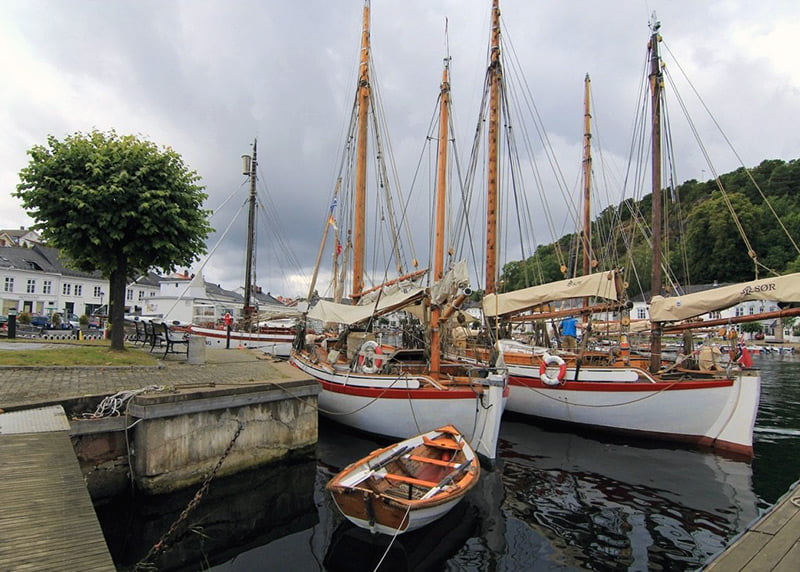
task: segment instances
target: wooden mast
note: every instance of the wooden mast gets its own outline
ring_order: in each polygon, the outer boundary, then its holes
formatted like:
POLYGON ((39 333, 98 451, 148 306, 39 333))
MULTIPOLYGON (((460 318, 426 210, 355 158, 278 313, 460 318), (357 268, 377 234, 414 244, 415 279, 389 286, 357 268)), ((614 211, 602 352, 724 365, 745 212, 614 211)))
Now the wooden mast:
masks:
POLYGON ((584 142, 583 165, 583 255, 582 275, 589 275, 591 272, 591 177, 592 167, 591 144, 591 121, 590 98, 591 81, 588 72, 585 77, 584 88, 584 142))
MULTIPOLYGON (((652 206, 652 258, 651 281, 651 301, 653 296, 660 294, 662 285, 662 229, 661 162, 661 93, 663 85, 663 77, 658 45, 660 38, 659 34, 660 24, 654 17, 652 24, 652 32, 649 44, 650 54, 651 122, 652 132, 651 136, 652 156, 651 162, 652 206)), ((661 363, 661 347, 662 327, 659 323, 654 323, 651 330, 651 355, 650 370, 654 373, 660 369, 661 363)))
POLYGON ((369 0, 365 0, 364 6, 359 81, 357 100, 358 108, 355 193, 354 224, 353 276, 351 297, 355 303, 362 297, 364 266, 366 211, 367 123, 371 92, 369 76, 370 42, 370 34, 369 30, 370 12, 369 0))
POLYGON ((500 60, 500 47, 499 0, 493 0, 492 13, 491 49, 488 81, 490 90, 488 140, 487 195, 487 222, 485 288, 485 293, 490 294, 496 292, 497 260, 497 241, 498 177, 498 144, 500 125, 500 84, 502 80, 502 72, 500 60))
POLYGON ((245 329, 249 330, 251 325, 252 317, 255 308, 252 302, 253 294, 253 267, 255 255, 255 219, 256 197, 257 163, 257 139, 254 140, 252 157, 245 161, 245 166, 249 166, 249 172, 244 173, 249 175, 250 181, 250 187, 248 221, 244 294, 243 318, 245 329))
MULTIPOLYGON (((447 185, 447 167, 449 136, 449 95, 450 91, 449 78, 449 62, 446 58, 442 75, 437 164, 437 176, 435 222, 434 260, 433 271, 433 281, 438 282, 444 277, 444 260, 446 239, 445 234, 445 220, 447 185)), ((441 309, 439 305, 434 305, 431 309, 431 331, 430 374, 437 378, 440 372, 441 356, 441 309)))

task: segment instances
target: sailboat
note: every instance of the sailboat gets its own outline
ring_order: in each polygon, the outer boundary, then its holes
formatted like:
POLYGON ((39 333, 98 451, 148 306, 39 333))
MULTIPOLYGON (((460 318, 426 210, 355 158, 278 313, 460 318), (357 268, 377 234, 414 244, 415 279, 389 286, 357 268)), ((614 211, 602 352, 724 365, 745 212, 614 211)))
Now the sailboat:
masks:
POLYGON ((235 317, 227 314, 219 328, 205 327, 194 325, 188 327, 189 332, 205 339, 206 345, 214 347, 257 349, 274 356, 288 357, 297 331, 295 324, 301 312, 293 308, 274 305, 270 308, 259 308, 256 299, 256 289, 254 275, 255 258, 257 182, 257 140, 254 140, 252 156, 243 154, 243 174, 248 176, 250 183, 247 237, 245 263, 244 301, 241 317, 235 317))
MULTIPOLYGON (((508 411, 550 421, 586 426, 603 430, 663 440, 698 444, 746 456, 753 455, 753 430, 759 402, 761 380, 758 370, 734 362, 702 371, 683 369, 680 364, 665 364, 662 358, 661 335, 666 323, 690 316, 669 310, 684 306, 684 297, 663 299, 654 295, 651 315, 652 343, 649 357, 637 357, 629 348, 630 319, 625 311, 627 305, 616 271, 605 271, 505 293, 489 292, 482 300, 483 314, 491 324, 509 324, 559 319, 566 315, 607 311, 620 313, 622 333, 617 346, 594 358, 587 352, 562 352, 509 340, 500 341, 505 362, 509 369, 510 396, 507 405, 508 411), (557 305, 566 300, 590 300, 599 300, 599 305, 557 309, 557 305)), ((660 205, 661 177, 660 143, 662 71, 658 47, 660 25, 654 22, 650 45, 651 122, 653 215, 653 292, 660 292, 661 277, 660 242, 661 214, 655 205, 660 205)), ((758 292, 771 288, 772 281, 758 281, 739 287, 758 292)), ((499 1, 493 0, 493 30, 499 30, 499 1)), ((795 292, 788 292, 783 301, 799 299, 795 292)), ((711 304, 697 314, 724 306, 711 304)), ((730 297, 725 303, 736 304, 730 297)))
MULTIPOLYGON (((446 59, 441 81, 436 188, 435 240, 431 287, 425 288, 419 284, 423 271, 408 272, 368 290, 364 287, 367 129, 369 111, 374 111, 370 75, 369 0, 364 3, 360 63, 356 102, 351 123, 356 143, 356 171, 354 179, 354 224, 352 247, 348 238, 348 254, 352 249, 352 291, 350 304, 320 299, 308 312, 307 319, 337 326, 337 337, 319 337, 300 331, 290 358, 291 363, 320 382, 319 412, 338 422, 366 432, 394 438, 408 438, 444 425, 455 426, 479 456, 490 462, 495 459, 500 423, 507 395, 507 374, 501 363, 480 366, 443 359, 441 351, 441 328, 470 293, 465 263, 457 263, 447 270, 444 266, 449 112, 449 67, 446 59), (419 317, 427 327, 424 348, 388 346, 374 331, 380 317, 400 311, 419 317)), ((331 224, 326 224, 320 254, 330 227, 337 228, 332 219, 340 185, 337 184, 331 210, 331 224)), ((313 298, 313 280, 308 298, 313 298)), ((339 238, 335 255, 339 255, 339 238)))

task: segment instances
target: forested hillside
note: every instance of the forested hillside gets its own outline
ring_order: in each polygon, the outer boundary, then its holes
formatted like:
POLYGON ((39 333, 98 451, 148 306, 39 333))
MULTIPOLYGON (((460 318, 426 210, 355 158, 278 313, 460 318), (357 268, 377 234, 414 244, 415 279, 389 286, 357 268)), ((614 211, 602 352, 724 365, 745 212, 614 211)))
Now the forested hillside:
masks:
MULTIPOLYGON (((782 274, 800 271, 800 254, 796 246, 800 241, 800 159, 788 160, 766 160, 749 171, 743 168, 720 176, 722 191, 715 180, 701 182, 690 180, 664 193, 666 218, 664 248, 672 276, 681 286, 715 282, 737 282, 770 275, 772 271, 782 274)), ((650 224, 652 194, 639 201, 627 200, 600 213, 592 224, 592 253, 598 269, 624 268, 631 295, 650 290, 651 250, 644 236, 650 224)), ((562 237, 558 242, 540 246, 528 260, 509 263, 503 269, 503 281, 506 291, 525 287, 543 278, 545 282, 562 279, 573 274, 558 262, 557 250, 565 254, 573 269, 581 256, 578 235, 570 234, 562 237)))

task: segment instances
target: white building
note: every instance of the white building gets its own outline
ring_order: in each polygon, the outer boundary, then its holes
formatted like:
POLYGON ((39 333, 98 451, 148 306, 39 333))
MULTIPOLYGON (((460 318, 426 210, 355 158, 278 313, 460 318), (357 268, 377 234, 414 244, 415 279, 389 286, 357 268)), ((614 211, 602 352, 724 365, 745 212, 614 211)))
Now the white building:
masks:
MULTIPOLYGON (((97 273, 86 273, 69 268, 57 249, 35 244, 29 247, 0 246, 0 314, 7 315, 10 308, 36 315, 49 316, 56 312, 64 314, 90 315, 108 304, 109 283, 97 273)), ((127 313, 140 312, 145 300, 158 292, 158 276, 150 275, 128 286, 126 296, 127 313)))

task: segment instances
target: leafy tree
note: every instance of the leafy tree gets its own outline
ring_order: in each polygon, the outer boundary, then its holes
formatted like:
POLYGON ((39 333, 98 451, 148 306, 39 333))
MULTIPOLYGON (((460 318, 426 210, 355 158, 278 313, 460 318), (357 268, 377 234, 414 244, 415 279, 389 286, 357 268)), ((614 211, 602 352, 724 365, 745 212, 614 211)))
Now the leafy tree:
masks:
POLYGON ((99 271, 110 283, 111 348, 124 349, 123 319, 126 287, 129 282, 152 269, 160 269, 169 272, 180 266, 188 265, 205 252, 205 240, 211 229, 208 223, 208 211, 201 208, 207 196, 198 184, 200 177, 185 166, 180 156, 170 148, 159 149, 154 143, 130 135, 120 136, 113 131, 106 133, 95 130, 90 133, 76 133, 59 140, 49 135, 46 146, 38 145, 29 150, 30 162, 21 171, 16 193, 46 240, 66 254, 77 269, 88 272, 99 271))

